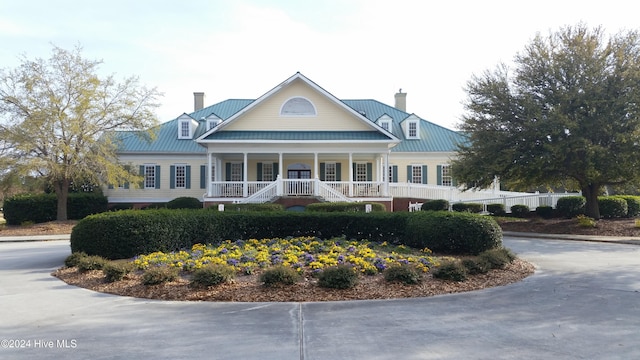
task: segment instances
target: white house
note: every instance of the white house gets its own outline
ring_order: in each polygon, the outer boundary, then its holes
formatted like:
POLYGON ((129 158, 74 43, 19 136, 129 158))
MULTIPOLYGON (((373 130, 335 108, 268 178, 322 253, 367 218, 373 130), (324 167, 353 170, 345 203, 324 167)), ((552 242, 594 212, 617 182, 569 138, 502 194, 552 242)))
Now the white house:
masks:
MULTIPOLYGON (((278 201, 286 206, 303 205, 318 201, 372 201, 384 203, 388 209, 406 208, 407 199, 426 198, 425 191, 415 192, 421 185, 448 191, 455 185, 449 166, 450 159, 455 156, 456 144, 467 140, 462 134, 427 121, 406 111, 406 93, 397 92, 395 108, 375 100, 353 100, 339 99, 300 73, 296 73, 256 99, 229 99, 204 108, 204 93, 194 93, 195 110, 158 126, 156 140, 148 142, 129 132, 118 132, 121 141, 118 155, 121 162, 134 165, 144 177, 142 186, 112 185, 104 190, 111 203, 126 203, 143 204, 166 202, 177 197, 186 196, 199 198, 206 204, 278 201)), ((434 194, 432 198, 444 198, 434 194)))

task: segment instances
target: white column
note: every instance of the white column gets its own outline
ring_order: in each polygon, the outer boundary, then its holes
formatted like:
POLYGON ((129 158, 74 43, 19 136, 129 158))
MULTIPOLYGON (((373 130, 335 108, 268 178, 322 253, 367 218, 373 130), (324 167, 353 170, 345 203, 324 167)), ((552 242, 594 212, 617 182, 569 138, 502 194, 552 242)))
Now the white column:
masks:
POLYGON ((314 185, 314 196, 318 196, 320 192, 319 187, 319 169, 318 154, 316 151, 314 154, 314 180, 315 178, 314 185))
POLYGON ((383 171, 384 177, 384 191, 383 195, 385 196, 389 196, 389 185, 391 180, 389 177, 389 152, 387 152, 384 156, 384 167, 383 171))
POLYGON ((349 196, 352 197, 353 197, 353 155, 350 151, 349 156, 349 165, 348 163, 349 170, 349 196))
POLYGON ((243 197, 248 197, 248 153, 245 152, 243 155, 244 155, 243 164, 243 197))
POLYGON ((284 191, 283 183, 282 178, 283 180, 283 173, 284 169, 283 164, 283 153, 279 152, 279 160, 278 165, 279 163, 277 182, 278 182, 277 187, 277 194, 278 196, 282 196, 284 195, 284 191))
POLYGON ((213 187, 212 180, 211 172, 212 164, 212 154, 208 152, 207 156, 207 160, 208 168, 205 172, 206 179, 205 180, 205 184, 209 184, 206 186, 207 190, 207 196, 210 197, 212 196, 213 187))

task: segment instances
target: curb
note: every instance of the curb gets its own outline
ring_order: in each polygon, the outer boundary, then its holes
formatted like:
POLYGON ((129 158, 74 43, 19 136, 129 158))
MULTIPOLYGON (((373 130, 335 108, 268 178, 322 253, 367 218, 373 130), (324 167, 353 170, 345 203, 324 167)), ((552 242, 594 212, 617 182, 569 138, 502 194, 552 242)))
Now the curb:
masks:
POLYGON ((537 239, 554 240, 560 240, 579 241, 592 242, 611 243, 631 245, 640 245, 640 238, 636 237, 624 237, 602 236, 584 235, 562 234, 545 234, 521 232, 504 231, 502 236, 537 239))
POLYGON ((64 234, 62 235, 42 235, 12 236, 0 237, 0 243, 11 242, 32 242, 55 241, 66 241, 70 240, 70 234, 64 234))

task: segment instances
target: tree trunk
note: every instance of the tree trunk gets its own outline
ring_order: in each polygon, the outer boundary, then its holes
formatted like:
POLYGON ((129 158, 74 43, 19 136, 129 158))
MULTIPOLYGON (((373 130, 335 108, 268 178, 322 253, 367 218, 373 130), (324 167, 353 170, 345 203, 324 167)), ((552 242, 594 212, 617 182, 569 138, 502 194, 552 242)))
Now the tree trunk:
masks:
POLYGON ((68 220, 67 215, 67 204, 69 189, 70 182, 67 180, 63 180, 56 182, 54 188, 56 193, 57 199, 57 221, 64 221, 68 220))
POLYGON ((600 219, 600 215, 598 201, 598 197, 600 190, 600 186, 596 184, 590 184, 582 186, 582 194, 586 200, 585 211, 585 215, 594 219, 600 219))

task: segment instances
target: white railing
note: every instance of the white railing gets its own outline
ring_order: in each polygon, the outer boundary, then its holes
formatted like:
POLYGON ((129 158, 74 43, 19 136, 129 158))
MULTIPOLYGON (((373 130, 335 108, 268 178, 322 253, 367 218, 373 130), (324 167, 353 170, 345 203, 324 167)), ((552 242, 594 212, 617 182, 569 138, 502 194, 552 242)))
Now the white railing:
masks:
POLYGON ((558 200, 563 197, 570 196, 579 196, 581 193, 534 193, 536 194, 531 194, 515 196, 503 195, 499 197, 458 201, 456 202, 478 203, 483 204, 483 211, 486 211, 487 204, 503 204, 506 211, 511 213, 511 207, 515 205, 525 205, 532 211, 541 206, 550 206, 555 208, 558 200))
POLYGON ((351 185, 353 189, 352 193, 354 197, 381 197, 383 193, 382 191, 384 187, 384 182, 352 182, 351 185))
POLYGON ((310 179, 281 179, 283 186, 283 196, 310 196, 314 195, 314 180, 310 179))
POLYGON ((259 190, 247 198, 242 200, 241 202, 246 203, 265 203, 277 196, 277 182, 272 182, 267 184, 267 186, 263 187, 259 190))
POLYGON ((319 191, 318 195, 324 199, 329 202, 349 202, 353 201, 353 200, 340 191, 336 190, 336 188, 327 183, 323 182, 319 182, 319 191))

